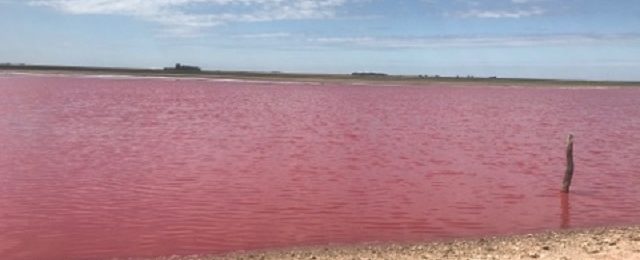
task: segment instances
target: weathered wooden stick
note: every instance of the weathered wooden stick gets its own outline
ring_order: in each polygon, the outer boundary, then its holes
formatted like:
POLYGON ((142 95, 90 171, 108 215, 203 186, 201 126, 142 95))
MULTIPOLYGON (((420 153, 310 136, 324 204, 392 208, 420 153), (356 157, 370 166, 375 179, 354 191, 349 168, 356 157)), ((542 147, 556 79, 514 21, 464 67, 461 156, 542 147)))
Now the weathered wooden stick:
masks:
POLYGON ((570 194, 568 193, 560 193, 561 214, 561 223, 560 227, 564 229, 565 228, 569 228, 570 226, 570 217, 571 219, 570 212, 570 197, 569 199, 570 194))
POLYGON ((570 133, 567 139, 566 158, 566 169, 563 182, 562 191, 563 192, 568 194, 569 190, 572 180, 574 168, 573 155, 573 135, 571 134, 570 133))

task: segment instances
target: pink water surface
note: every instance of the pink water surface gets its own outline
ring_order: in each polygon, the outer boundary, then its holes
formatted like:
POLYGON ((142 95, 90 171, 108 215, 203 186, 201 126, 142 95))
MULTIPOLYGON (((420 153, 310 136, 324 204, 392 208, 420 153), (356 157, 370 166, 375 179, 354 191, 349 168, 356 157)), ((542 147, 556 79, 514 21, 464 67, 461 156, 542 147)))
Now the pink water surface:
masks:
POLYGON ((0 75, 0 259, 97 259, 118 257, 227 252, 236 250, 350 243, 423 241, 494 234, 524 233, 538 230, 640 223, 640 89, 570 89, 554 88, 365 86, 342 84, 305 84, 156 79, 114 79, 75 77, 0 75), (570 132, 575 134, 576 171, 571 195, 563 196, 558 193, 564 169, 565 136, 570 132))

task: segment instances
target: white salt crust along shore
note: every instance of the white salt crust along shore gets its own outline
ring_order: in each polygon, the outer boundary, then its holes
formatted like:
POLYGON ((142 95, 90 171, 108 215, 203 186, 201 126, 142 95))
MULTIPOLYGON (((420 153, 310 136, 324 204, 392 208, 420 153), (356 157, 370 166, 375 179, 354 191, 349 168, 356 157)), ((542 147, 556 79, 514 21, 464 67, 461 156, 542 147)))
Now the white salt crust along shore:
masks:
POLYGON ((54 71, 0 71, 0 77, 20 76, 43 77, 64 77, 87 78, 113 80, 152 80, 175 81, 194 81, 248 84, 277 85, 317 85, 334 84, 339 86, 343 85, 364 86, 371 87, 375 86, 390 87, 434 87, 481 88, 548 88, 573 90, 592 89, 602 90, 635 87, 639 87, 640 85, 617 85, 615 81, 602 85, 591 85, 586 82, 574 84, 560 81, 554 82, 529 82, 516 79, 504 81, 492 82, 467 80, 451 81, 452 79, 441 81, 434 79, 426 81, 413 79, 399 80, 379 80, 363 78, 335 78, 330 76, 304 77, 299 77, 291 76, 279 78, 274 76, 210 75, 183 75, 125 74, 94 72, 54 71))

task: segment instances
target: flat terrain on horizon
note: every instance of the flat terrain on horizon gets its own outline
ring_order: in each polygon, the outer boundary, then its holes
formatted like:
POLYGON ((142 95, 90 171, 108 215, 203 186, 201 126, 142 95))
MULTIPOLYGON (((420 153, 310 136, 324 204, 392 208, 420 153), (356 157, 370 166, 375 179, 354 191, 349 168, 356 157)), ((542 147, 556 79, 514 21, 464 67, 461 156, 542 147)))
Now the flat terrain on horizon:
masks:
POLYGON ((546 79, 483 77, 450 76, 420 75, 365 75, 297 73, 275 72, 231 71, 183 71, 155 69, 123 68, 97 67, 51 66, 27 65, 0 65, 0 71, 24 73, 59 74, 100 75, 124 75, 137 76, 189 78, 240 79, 246 80, 277 81, 317 82, 342 83, 391 84, 404 85, 408 84, 415 85, 452 84, 508 86, 553 86, 606 87, 640 87, 640 82, 630 81, 603 81, 546 79))

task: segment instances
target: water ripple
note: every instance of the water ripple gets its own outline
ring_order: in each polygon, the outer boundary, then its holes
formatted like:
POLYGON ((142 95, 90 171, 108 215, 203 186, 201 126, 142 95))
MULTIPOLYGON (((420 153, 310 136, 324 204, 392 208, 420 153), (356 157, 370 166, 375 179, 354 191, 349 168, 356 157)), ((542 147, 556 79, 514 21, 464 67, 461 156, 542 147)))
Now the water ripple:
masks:
POLYGON ((118 257, 205 253, 284 246, 375 241, 411 241, 607 224, 637 223, 640 218, 640 180, 637 176, 640 133, 640 89, 579 89, 535 88, 364 87, 347 85, 307 85, 226 81, 129 79, 12 76, 0 78, 0 257, 4 259, 95 259, 118 257), (576 135, 576 175, 571 195, 560 195, 557 191, 562 177, 564 136, 571 131, 576 135))

